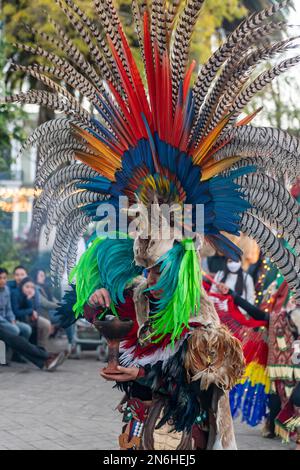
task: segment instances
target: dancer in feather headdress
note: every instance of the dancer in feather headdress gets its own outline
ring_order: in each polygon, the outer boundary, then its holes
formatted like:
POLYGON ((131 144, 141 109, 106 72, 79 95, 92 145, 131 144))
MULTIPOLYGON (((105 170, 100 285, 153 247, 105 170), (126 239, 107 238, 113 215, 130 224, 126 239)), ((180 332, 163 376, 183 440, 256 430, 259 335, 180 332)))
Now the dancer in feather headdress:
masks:
POLYGON ((256 93, 262 90, 275 78, 300 62, 300 55, 284 59, 252 79, 252 72, 263 62, 294 48, 293 38, 273 43, 270 36, 284 26, 275 19, 276 12, 288 5, 288 0, 283 0, 245 20, 213 54, 197 75, 192 87, 191 78, 195 70, 195 62, 189 63, 189 49, 192 33, 205 0, 186 0, 183 10, 177 15, 178 1, 153 0, 151 9, 146 1, 133 0, 132 7, 145 75, 145 85, 134 59, 112 0, 93 0, 101 27, 96 26, 72 0, 56 0, 88 48, 91 64, 87 61, 61 28, 53 22, 58 37, 42 36, 65 54, 66 59, 39 46, 16 45, 21 50, 46 59, 49 65, 14 66, 43 82, 51 91, 32 90, 5 98, 6 102, 35 103, 63 112, 66 116, 43 124, 29 138, 24 146, 38 145, 40 155, 36 186, 42 190, 35 204, 34 219, 36 226, 46 223, 46 235, 55 224, 57 228, 51 261, 53 280, 59 280, 65 268, 70 271, 76 258, 76 243, 90 222, 104 220, 108 204, 118 212, 114 234, 123 227, 119 196, 127 198, 129 205, 139 203, 147 210, 139 216, 139 232, 134 241, 121 235, 115 239, 96 239, 81 259, 73 274, 76 278, 77 300, 75 311, 79 316, 93 299, 111 302, 111 311, 126 315, 133 314, 135 328, 124 343, 122 361, 125 366, 117 381, 130 380, 126 387, 129 425, 121 439, 122 447, 157 448, 165 441, 165 448, 190 448, 199 439, 206 448, 234 448, 235 444, 228 404, 227 391, 242 374, 243 360, 239 344, 219 322, 215 311, 202 289, 199 262, 199 251, 204 237, 219 251, 236 261, 242 253, 225 235, 244 233, 255 239, 263 251, 271 257, 283 274, 298 301, 300 297, 300 282, 298 205, 282 184, 282 176, 287 183, 299 173, 300 140, 279 129, 253 127, 250 123, 257 113, 240 120, 240 114, 256 93), (167 224, 163 209, 164 204, 189 208, 189 223, 178 223, 186 229, 184 238, 172 221, 167 224), (170 237, 157 236, 157 226, 150 218, 150 209, 154 208, 155 218, 170 228, 170 237), (295 255, 285 248, 272 232, 273 227, 294 247, 295 255), (144 267, 149 268, 148 282, 135 280, 144 267), (204 206, 203 227, 197 224, 197 208, 204 206), (195 431, 195 423, 202 423, 197 429, 208 433, 208 442, 195 431), (79 97, 89 102, 91 111, 85 110, 79 97), (144 386, 149 389, 144 395, 137 392, 144 386), (69 91, 70 87, 76 91, 76 98, 69 91), (154 425, 160 420, 159 431, 154 425))
POLYGON ((287 443, 291 437, 297 441, 297 450, 300 450, 300 367, 297 352, 300 335, 300 309, 295 304, 293 297, 289 297, 289 290, 280 273, 264 292, 262 302, 258 307, 251 304, 230 289, 227 296, 214 294, 215 305, 221 320, 242 343, 246 362, 246 370, 243 378, 230 392, 231 409, 234 417, 242 416, 242 420, 251 426, 256 426, 265 418, 265 424, 262 433, 263 437, 274 438, 277 434, 287 443), (240 313, 237 306, 242 307, 251 318, 247 319, 240 313))

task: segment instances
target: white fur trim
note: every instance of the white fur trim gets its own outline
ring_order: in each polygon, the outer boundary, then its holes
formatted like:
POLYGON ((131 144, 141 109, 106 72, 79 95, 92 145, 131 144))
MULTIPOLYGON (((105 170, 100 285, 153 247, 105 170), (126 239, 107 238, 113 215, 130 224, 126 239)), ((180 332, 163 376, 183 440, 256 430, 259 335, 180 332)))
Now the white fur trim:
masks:
POLYGON ((159 348, 151 354, 148 355, 141 358, 135 357, 133 353, 136 347, 134 346, 126 350, 121 346, 119 351, 123 353, 120 358, 120 363, 122 366, 129 367, 137 366, 138 365, 143 367, 148 364, 153 365, 162 360, 164 368, 166 363, 173 355, 177 353, 189 333, 188 333, 174 344, 174 348, 170 344, 163 348, 159 348))

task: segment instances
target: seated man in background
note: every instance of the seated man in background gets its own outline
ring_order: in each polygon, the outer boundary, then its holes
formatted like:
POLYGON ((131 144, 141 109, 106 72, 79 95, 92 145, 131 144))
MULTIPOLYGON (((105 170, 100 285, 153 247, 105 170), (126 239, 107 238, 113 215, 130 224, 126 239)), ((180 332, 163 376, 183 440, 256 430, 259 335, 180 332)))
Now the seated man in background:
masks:
POLYGON ((31 362, 39 368, 50 372, 54 370, 63 363, 66 357, 64 352, 57 353, 55 354, 51 354, 42 348, 36 346, 32 344, 27 340, 23 337, 17 336, 12 334, 4 329, 0 323, 0 340, 3 341, 9 347, 26 359, 31 362))
POLYGON ((15 267, 13 273, 14 279, 7 282, 7 286, 9 287, 10 291, 17 288, 22 280, 29 275, 25 267, 21 265, 19 265, 15 267))
POLYGON ((32 329, 30 325, 21 321, 17 321, 12 309, 11 305, 10 292, 7 286, 7 274, 8 274, 6 269, 0 268, 0 325, 4 330, 13 335, 20 335, 28 339, 31 337, 32 329))

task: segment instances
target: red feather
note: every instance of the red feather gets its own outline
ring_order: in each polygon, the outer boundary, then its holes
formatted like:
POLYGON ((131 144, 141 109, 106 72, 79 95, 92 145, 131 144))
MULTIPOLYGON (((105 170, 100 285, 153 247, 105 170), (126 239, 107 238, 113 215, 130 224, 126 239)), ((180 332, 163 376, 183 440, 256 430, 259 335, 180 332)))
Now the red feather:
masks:
POLYGON ((122 41, 123 48, 129 69, 131 73, 132 82, 136 92, 136 95, 139 101, 141 109, 142 109, 146 117, 150 127, 152 127, 152 114, 151 114, 147 98, 142 80, 134 59, 130 48, 121 26, 119 26, 119 31, 122 41))
POLYGON ((124 136, 128 142, 130 146, 134 146, 137 142, 136 136, 134 134, 128 122, 124 116, 123 117, 120 111, 115 105, 109 96, 107 96, 107 100, 110 104, 110 105, 114 110, 116 123, 115 126, 119 125, 122 130, 124 136))
POLYGON ((184 82, 183 85, 183 103, 186 100, 189 89, 191 78, 191 77, 196 65, 196 61, 194 60, 193 60, 185 76, 184 82))
POLYGON ((176 147, 178 147, 179 141, 181 134, 183 122, 183 104, 180 99, 180 93, 178 96, 178 100, 175 112, 174 124, 173 127, 172 144, 176 147))
POLYGON ((173 116, 172 107, 173 109, 172 100, 172 90, 171 75, 169 57, 167 51, 164 54, 164 59, 163 57, 164 62, 165 72, 165 86, 166 100, 165 104, 166 110, 165 109, 166 116, 165 114, 166 124, 166 141, 170 143, 171 137, 172 128, 173 120, 173 116))

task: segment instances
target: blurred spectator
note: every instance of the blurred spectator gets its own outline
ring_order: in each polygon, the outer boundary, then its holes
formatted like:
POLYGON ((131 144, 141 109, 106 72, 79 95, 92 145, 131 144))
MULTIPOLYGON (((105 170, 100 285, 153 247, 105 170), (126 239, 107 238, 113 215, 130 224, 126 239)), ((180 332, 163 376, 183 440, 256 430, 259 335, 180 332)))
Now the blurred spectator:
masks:
MULTIPOLYGON (((241 261, 236 262, 228 258, 224 269, 217 272, 214 279, 217 284, 212 284, 210 292, 215 293, 220 292, 225 295, 228 294, 229 290, 230 289, 253 305, 255 301, 255 290, 253 280, 251 276, 243 270, 241 261)), ((240 308, 240 309, 244 315, 246 312, 240 308)))
POLYGON ((28 276, 28 275, 27 271, 25 267, 21 265, 17 266, 16 266, 13 273, 14 277, 14 280, 10 280, 7 284, 10 290, 16 289, 20 283, 24 278, 28 276))
POLYGON ((6 331, 13 335, 20 335, 28 339, 29 339, 32 333, 32 329, 30 325, 20 321, 16 321, 16 318, 13 312, 11 305, 10 291, 7 285, 7 270, 0 268, 0 326, 6 331))
POLYGON ((46 276, 45 271, 40 269, 35 271, 32 276, 35 283, 36 288, 39 294, 39 308, 38 313, 42 316, 48 319, 53 323, 55 323, 54 318, 55 312, 58 307, 59 302, 54 296, 50 284, 46 280, 46 276))
MULTIPOLYGON (((33 278, 35 282, 38 291, 39 305, 38 313, 43 317, 49 319, 52 325, 59 329, 60 325, 60 319, 56 312, 59 306, 59 301, 54 297, 50 283, 47 282, 45 271, 40 269, 33 272, 33 278)), ((68 350, 70 354, 74 353, 75 349, 73 344, 74 330, 74 324, 65 329, 68 341, 68 350)))
POLYGON ((207 257, 207 267, 208 268, 204 269, 207 273, 213 274, 213 275, 220 271, 224 271, 224 270, 226 266, 226 259, 224 255, 216 253, 212 256, 207 257))
POLYGON ((33 329, 37 337, 35 342, 40 346, 46 348, 47 341, 51 332, 51 324, 49 320, 38 315, 38 309, 39 307, 37 302, 36 289, 33 281, 28 277, 26 277, 19 283, 17 288, 11 290, 11 295, 12 309, 17 319, 28 323, 33 329))
MULTIPOLYGON (((16 290, 24 278, 28 277, 28 273, 26 269, 23 265, 19 265, 14 268, 13 276, 14 274, 14 279, 7 282, 7 284, 9 288, 11 293, 15 288, 16 290)), ((36 290, 35 295, 33 301, 35 305, 39 305, 39 297, 38 299, 39 294, 36 290)))

